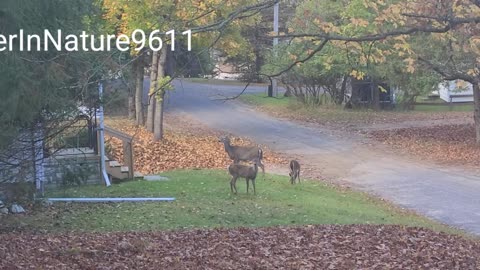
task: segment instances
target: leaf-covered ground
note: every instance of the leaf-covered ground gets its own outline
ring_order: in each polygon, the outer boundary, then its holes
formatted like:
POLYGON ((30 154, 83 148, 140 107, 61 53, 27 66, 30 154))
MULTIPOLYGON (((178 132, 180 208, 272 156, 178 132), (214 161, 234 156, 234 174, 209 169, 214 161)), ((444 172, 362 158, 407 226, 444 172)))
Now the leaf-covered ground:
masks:
POLYGON ((0 234, 0 269, 6 269, 463 269, 478 269, 480 265, 480 243, 459 237, 423 229, 394 226, 356 225, 342 226, 338 225, 267 228, 247 228, 175 231, 165 232, 149 232, 66 234, 0 234))
POLYGON ((480 148, 475 145, 475 133, 473 125, 469 124, 467 125, 452 125, 428 127, 416 128, 409 128, 393 130, 375 131, 370 133, 371 137, 404 152, 439 162, 445 162, 463 165, 480 166, 480 148))
MULTIPOLYGON (((111 118, 106 120, 106 124, 110 127, 117 129, 134 137, 135 170, 144 174, 150 174, 162 172, 175 169, 194 168, 226 168, 231 162, 224 149, 223 144, 219 142, 219 137, 225 135, 220 133, 212 131, 195 122, 190 119, 186 120, 179 116, 166 115, 166 130, 164 140, 157 142, 153 142, 153 135, 142 127, 135 126, 134 123, 124 118, 111 118)), ((122 143, 119 139, 113 138, 108 138, 107 143, 114 160, 123 161, 123 152, 122 143)), ((264 157, 265 163, 286 163, 284 160, 264 147, 264 157)), ((254 145, 246 139, 232 137, 232 144, 237 145, 254 145)))
POLYGON ((441 106, 448 111, 393 111, 386 110, 376 111, 364 109, 352 110, 346 110, 342 108, 327 104, 318 106, 306 106, 298 102, 293 98, 268 98, 263 94, 241 95, 240 100, 250 105, 255 106, 256 109, 267 113, 276 117, 316 124, 339 131, 353 131, 355 132, 388 127, 403 126, 415 126, 416 123, 421 122, 422 126, 428 125, 428 122, 436 122, 442 124, 446 122, 467 123, 472 122, 473 119, 471 111, 449 111, 447 106, 441 106))

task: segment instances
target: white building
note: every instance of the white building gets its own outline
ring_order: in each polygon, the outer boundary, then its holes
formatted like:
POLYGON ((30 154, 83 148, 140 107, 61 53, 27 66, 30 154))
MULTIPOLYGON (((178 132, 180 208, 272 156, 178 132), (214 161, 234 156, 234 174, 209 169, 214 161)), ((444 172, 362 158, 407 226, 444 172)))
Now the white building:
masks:
POLYGON ((473 102, 473 88, 471 84, 463 81, 458 80, 456 81, 448 81, 444 82, 439 85, 439 94, 441 99, 447 102, 454 102, 452 103, 461 102, 473 102))

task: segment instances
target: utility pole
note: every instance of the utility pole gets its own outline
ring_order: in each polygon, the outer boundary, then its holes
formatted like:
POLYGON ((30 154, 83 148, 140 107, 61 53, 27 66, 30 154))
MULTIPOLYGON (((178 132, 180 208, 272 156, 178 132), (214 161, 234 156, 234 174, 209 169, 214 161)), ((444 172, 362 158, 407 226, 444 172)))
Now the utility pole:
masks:
MULTIPOLYGON (((278 37, 277 37, 279 33, 279 2, 277 2, 274 6, 274 34, 275 36, 273 40, 273 45, 274 55, 277 56, 276 49, 277 44, 278 46, 278 37)), ((275 91, 277 98, 278 96, 278 86, 277 79, 275 78, 273 78, 272 83, 272 90, 275 91)))
POLYGON ((106 186, 108 187, 111 185, 109 177, 107 174, 106 169, 105 148, 104 127, 104 119, 103 98, 103 84, 100 82, 98 87, 100 103, 98 115, 99 119, 99 123, 98 132, 99 138, 100 168, 100 172, 106 186))

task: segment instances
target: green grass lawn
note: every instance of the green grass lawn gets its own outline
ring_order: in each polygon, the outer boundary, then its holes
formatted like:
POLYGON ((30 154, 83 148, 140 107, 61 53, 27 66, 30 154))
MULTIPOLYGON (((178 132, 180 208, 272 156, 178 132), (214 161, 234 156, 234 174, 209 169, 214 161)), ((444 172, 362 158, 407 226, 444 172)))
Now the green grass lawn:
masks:
MULTIPOLYGON (((287 98, 283 96, 270 98, 266 96, 266 94, 262 93, 260 94, 247 94, 240 96, 240 100, 252 105, 260 106, 273 107, 285 107, 289 105, 295 105, 296 102, 294 97, 287 98)), ((451 106, 441 105, 435 105, 441 103, 446 103, 442 100, 439 101, 425 102, 423 103, 430 103, 433 105, 424 104, 415 106, 414 111, 430 112, 453 111, 458 111, 462 112, 469 111, 473 111, 473 104, 455 104, 451 106)), ((322 107, 333 107, 331 106, 324 106, 322 107)))
POLYGON ((446 112, 450 111, 459 112, 473 112, 474 109, 472 104, 465 104, 449 106, 433 105, 428 105, 424 104, 426 105, 415 105, 414 108, 415 111, 428 112, 446 112))
POLYGON ((371 121, 377 117, 382 117, 386 114, 392 114, 392 112, 384 112, 386 111, 376 112, 370 109, 348 110, 343 109, 343 107, 331 104, 325 104, 318 106, 307 106, 299 102, 293 97, 268 97, 264 94, 248 94, 240 96, 240 100, 247 104, 256 106, 268 112, 272 112, 279 115, 290 118, 309 121, 314 120, 321 123, 330 122, 343 123, 358 122, 356 121, 366 122, 371 121))
POLYGON ((55 197, 176 197, 176 202, 124 203, 84 204, 77 203, 65 204, 55 204, 51 209, 23 217, 13 216, 5 221, 11 224, 21 224, 30 229, 44 229, 50 231, 113 231, 194 228, 229 227, 245 226, 249 227, 264 226, 313 224, 399 224, 428 227, 439 230, 452 230, 420 216, 401 211, 377 200, 368 197, 362 193, 347 191, 341 191, 317 181, 308 181, 295 185, 290 185, 288 177, 267 175, 265 181, 260 175, 257 181, 257 195, 246 194, 246 185, 243 179, 237 182, 238 195, 230 194, 229 178, 226 172, 214 170, 185 170, 165 173, 172 180, 159 182, 136 181, 119 184, 108 188, 101 186, 86 186, 48 192, 48 196, 55 197))
POLYGON ((248 94, 242 95, 238 98, 243 101, 249 104, 259 106, 287 106, 292 103, 296 101, 295 100, 294 98, 284 97, 283 95, 278 97, 268 97, 266 94, 263 93, 259 94, 248 94))
POLYGON ((450 106, 434 105, 438 102, 432 102, 432 105, 425 104, 415 106, 413 111, 404 111, 400 109, 391 111, 374 111, 370 109, 346 110, 339 106, 328 104, 317 106, 306 106, 296 101, 294 97, 288 98, 283 97, 275 98, 270 98, 263 94, 247 94, 240 96, 240 100, 248 104, 260 107, 261 109, 296 119, 305 120, 309 120, 314 119, 321 123, 326 122, 333 122, 340 123, 353 121, 362 123, 377 122, 381 122, 390 117, 397 120, 398 116, 404 117, 414 115, 443 112, 468 112, 473 111, 473 105, 469 104, 461 104, 450 106))

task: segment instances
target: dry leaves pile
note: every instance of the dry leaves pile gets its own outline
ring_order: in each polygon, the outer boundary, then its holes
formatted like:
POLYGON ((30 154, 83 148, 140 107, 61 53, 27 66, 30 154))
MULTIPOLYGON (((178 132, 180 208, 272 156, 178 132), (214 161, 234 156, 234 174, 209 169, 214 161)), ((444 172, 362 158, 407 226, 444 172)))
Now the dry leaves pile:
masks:
POLYGON ((346 226, 334 225, 289 228, 250 228, 157 232, 96 233, 80 234, 0 234, 0 269, 7 269, 478 269, 480 265, 480 244, 460 237, 418 228, 406 228, 395 226, 350 225, 346 226))
POLYGON ((409 128, 386 131, 376 131, 369 133, 372 137, 396 148, 414 155, 440 162, 476 166, 480 165, 480 148, 475 145, 475 133, 473 125, 449 125, 442 126, 415 128, 409 128))
MULTIPOLYGON (((210 132, 205 128, 197 128, 194 124, 183 121, 177 121, 171 118, 167 118, 169 128, 165 132, 164 140, 154 143, 152 134, 143 128, 136 127, 131 121, 122 118, 116 119, 110 119, 105 123, 109 126, 135 137, 134 138, 135 170, 144 174, 150 174, 157 173, 174 169, 191 168, 220 168, 225 169, 231 161, 225 151, 222 143, 218 142, 219 138, 217 133, 210 132), (195 129, 188 131, 187 129, 195 129)), ((123 152, 122 143, 119 139, 113 138, 108 138, 107 143, 111 147, 112 159, 119 161, 123 161, 123 152)), ((282 159, 267 149, 264 149, 264 159, 268 167, 268 163, 285 163, 282 159)), ((252 145, 252 143, 244 139, 238 138, 232 138, 232 144, 239 145, 252 145)))

